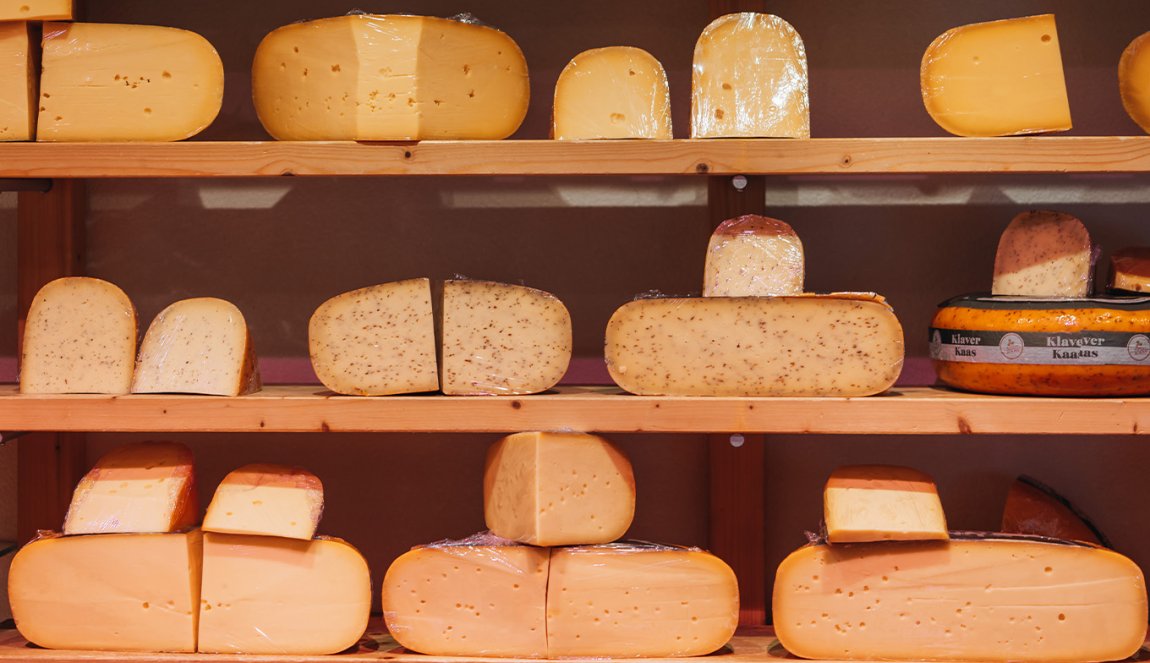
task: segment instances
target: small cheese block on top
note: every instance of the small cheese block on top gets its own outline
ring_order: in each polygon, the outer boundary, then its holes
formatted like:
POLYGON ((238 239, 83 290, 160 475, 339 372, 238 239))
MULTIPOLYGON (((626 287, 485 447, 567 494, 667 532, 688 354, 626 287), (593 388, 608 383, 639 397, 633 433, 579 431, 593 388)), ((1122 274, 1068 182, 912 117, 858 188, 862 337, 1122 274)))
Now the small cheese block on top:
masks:
POLYGON ((582 433, 527 432, 508 436, 496 442, 487 453, 484 480, 484 508, 486 525, 495 535, 533 545, 551 546, 608 543, 621 537, 631 525, 635 507, 635 482, 630 462, 620 450, 604 438, 582 433))
POLYGON ((0 0, 0 21, 22 21, 71 20, 73 16, 73 0, 0 0))
POLYGON ((214 47, 200 35, 186 30, 160 26, 74 23, 47 23, 43 30, 43 70, 41 79, 37 141, 176 141, 194 136, 211 124, 221 108, 224 86, 223 65, 214 47))
POLYGON ((274 464, 248 464, 230 472, 218 486, 204 518, 203 529, 208 532, 273 536, 305 540, 311 540, 314 536, 323 512, 324 498, 322 483, 316 475, 304 469, 274 464))
POLYGON ((0 23, 0 141, 28 141, 34 139, 34 132, 36 113, 35 47, 31 39, 29 24, 25 22, 0 23))
POLYGON ((1120 60, 1118 72, 1120 95, 1125 109, 1133 121, 1139 125, 1145 132, 1150 133, 1150 31, 1134 39, 1123 52, 1120 60))
POLYGON ((444 283, 441 317, 440 383, 443 393, 450 395, 513 395, 538 393, 554 387, 567 371, 572 353, 572 328, 570 314, 561 301, 552 294, 528 287, 484 281, 451 280, 444 283))
POLYGON ((201 535, 198 529, 183 533, 62 536, 47 533, 23 547, 12 560, 7 591, 16 625, 21 635, 34 644, 51 649, 195 653, 200 597, 201 535))
POLYGON ((944 512, 933 480, 926 474, 910 468, 894 466, 858 465, 837 468, 827 481, 824 493, 824 517, 829 543, 848 543, 881 541, 944 540, 949 538, 944 512))
POLYGON ((1048 211, 1028 211, 1016 216, 1001 236, 996 255, 992 291, 993 295, 1011 295, 1041 297, 1086 297, 1091 291, 1093 275, 1093 246, 1088 232, 1080 220, 1068 214, 1048 211))
POLYGON ((1098 529, 1066 499, 1047 486, 1027 476, 1019 476, 1011 486, 1007 495, 1001 523, 1001 531, 1006 533, 1036 535, 1051 538, 1081 541, 1112 547, 1098 529))
POLYGON ((802 243, 790 225, 782 221, 758 215, 745 215, 722 222, 711 236, 706 257, 703 297, 740 297, 798 295, 804 292, 805 261, 802 243))
POLYGON ((648 52, 635 47, 615 46, 584 51, 571 60, 560 74, 555 90, 552 135, 556 139, 672 139, 670 96, 666 74, 661 64, 648 52))
POLYGON ((1111 256, 1108 284, 1109 289, 1141 293, 1150 291, 1150 247, 1132 247, 1115 251, 1111 256))

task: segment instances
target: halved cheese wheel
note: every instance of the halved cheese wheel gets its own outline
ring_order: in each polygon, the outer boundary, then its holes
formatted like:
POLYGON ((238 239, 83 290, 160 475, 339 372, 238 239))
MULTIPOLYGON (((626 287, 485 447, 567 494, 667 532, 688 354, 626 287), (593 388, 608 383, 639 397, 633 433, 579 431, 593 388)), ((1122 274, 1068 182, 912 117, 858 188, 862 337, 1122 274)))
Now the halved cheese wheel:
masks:
POLYGON ((560 74, 555 91, 552 134, 555 139, 672 139, 670 95, 666 74, 662 66, 650 53, 638 48, 622 46, 614 46, 584 51, 571 60, 560 74))

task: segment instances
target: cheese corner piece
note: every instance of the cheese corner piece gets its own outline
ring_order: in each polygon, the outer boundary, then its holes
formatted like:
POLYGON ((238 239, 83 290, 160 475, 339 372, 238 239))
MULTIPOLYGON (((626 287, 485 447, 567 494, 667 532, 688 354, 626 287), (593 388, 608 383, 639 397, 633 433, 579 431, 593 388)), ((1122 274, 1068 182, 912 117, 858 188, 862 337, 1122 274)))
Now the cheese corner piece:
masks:
POLYGON ((20 369, 20 392, 27 394, 56 394, 79 393, 125 394, 131 390, 137 332, 136 310, 126 294, 113 284, 98 279, 83 277, 65 277, 46 284, 36 295, 27 314, 20 369))
POLYGON ((704 297, 739 297, 800 295, 804 292, 805 261, 802 243, 790 225, 782 221, 758 215, 746 215, 722 222, 711 236, 705 261, 704 297))
POLYGON ((1133 121, 1137 123, 1145 132, 1150 133, 1150 31, 1134 39, 1123 52, 1120 61, 1118 73, 1121 98, 1125 109, 1133 121))
POLYGON ((182 533, 67 536, 51 535, 30 542, 16 554, 9 573, 8 594, 17 628, 24 639, 48 649, 195 653, 202 549, 199 529, 182 533))
POLYGON ((308 541, 261 536, 204 533, 203 573, 197 650, 202 653, 319 655, 336 654, 356 644, 367 628, 371 602, 371 586, 367 562, 353 546, 339 539, 319 538, 308 541))
POLYGON ((451 280, 444 283, 442 306, 441 389, 447 395, 513 395, 538 393, 554 387, 568 370, 572 351, 572 324, 569 312, 560 300, 550 293, 528 287, 483 281, 451 280))
POLYGON ((550 549, 513 545, 439 545, 415 548, 397 558, 387 570, 382 586, 382 611, 388 631, 400 645, 415 652, 439 656, 473 656, 543 658, 547 656, 546 606, 550 549))
POLYGON ((1141 293, 1150 291, 1150 247, 1133 247, 1122 249, 1114 252, 1111 257, 1108 285, 1109 289, 1141 293))
POLYGON ((709 553, 697 550, 646 545, 617 544, 602 546, 559 548, 552 550, 547 607, 548 657, 685 657, 709 654, 723 647, 734 633, 739 617, 739 597, 735 574, 725 562, 709 553))
POLYGON ((272 464, 249 464, 230 472, 219 485, 205 515, 203 529, 208 532, 273 536, 305 540, 311 540, 314 536, 323 512, 324 500, 322 483, 316 475, 304 469, 272 464))
POLYGON ((827 481, 824 493, 824 519, 826 524, 828 541, 832 543, 870 542, 875 541, 944 540, 949 538, 942 505, 933 480, 926 474, 906 467, 865 465, 836 468, 827 481))
POLYGON ((555 90, 552 135, 556 139, 672 139, 670 96, 666 74, 661 64, 649 53, 639 48, 618 46, 588 50, 576 56, 561 72, 555 90))
POLYGON ((529 96, 527 64, 517 44, 504 32, 472 22, 417 16, 359 14, 287 25, 268 34, 257 49, 252 71, 254 101, 258 115, 267 132, 278 140, 366 140, 503 139, 514 133, 525 118, 529 96))
POLYGON ((1090 293, 1093 275, 1093 246, 1088 232, 1080 220, 1067 214, 1045 211, 1032 211, 1022 213, 1015 217, 1001 236, 995 260, 992 294, 1043 297, 1087 297, 1090 293))
POLYGON ((946 131, 956 135, 986 137, 1064 131, 1071 129, 1072 124, 1054 15, 1047 14, 967 25, 950 30, 935 39, 923 56, 921 67, 921 88, 926 109, 933 120, 946 131))
POLYGON ((421 278, 370 286, 333 297, 321 305, 311 317, 309 325, 309 348, 312 366, 320 380, 328 389, 341 394, 367 396, 433 391, 439 388, 436 355, 435 324, 429 279, 421 278))
POLYGON ((866 543, 840 546, 810 545, 791 554, 779 565, 774 586, 773 610, 775 634, 789 653, 803 658, 833 660, 1069 661, 1106 661, 1126 659, 1142 646, 1146 632, 1147 600, 1143 575, 1137 565, 1122 555, 1096 547, 1061 542, 1001 539, 866 543))
POLYGON ((194 136, 211 124, 221 109, 224 86, 224 69, 218 53, 206 39, 191 31, 159 26, 74 23, 47 23, 43 31, 43 69, 41 77, 37 141, 177 141, 194 136))
POLYGON ((0 0, 0 21, 24 21, 69 20, 73 19, 73 0, 0 0))
POLYGON ((691 134, 693 138, 754 137, 792 138, 810 138, 810 126, 808 69, 804 44, 798 32, 786 21, 774 15, 745 12, 721 16, 705 28, 696 44, 693 61, 691 134))
POLYGON ((35 52, 27 22, 0 23, 0 141, 27 141, 34 139, 36 86, 34 61, 35 52))
POLYGON ((1067 540, 1083 541, 1109 547, 1109 544, 1089 520, 1072 506, 1069 501, 1046 486, 1028 477, 1020 476, 1015 480, 1008 492, 1001 522, 1001 532, 1034 535, 1067 540))

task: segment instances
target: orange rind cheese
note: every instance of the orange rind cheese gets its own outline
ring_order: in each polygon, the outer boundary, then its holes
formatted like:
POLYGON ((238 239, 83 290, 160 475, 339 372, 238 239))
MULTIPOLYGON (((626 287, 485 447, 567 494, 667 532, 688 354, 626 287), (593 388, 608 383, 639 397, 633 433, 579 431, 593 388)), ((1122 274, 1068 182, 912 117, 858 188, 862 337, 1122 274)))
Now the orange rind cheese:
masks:
POLYGON ((944 540, 949 538, 945 517, 935 483, 928 474, 906 467, 878 465, 854 465, 837 468, 828 479, 824 491, 824 516, 828 542, 833 544, 893 540, 944 540))
POLYGON ((1146 132, 1150 134, 1150 31, 1134 39, 1123 52, 1120 60, 1118 72, 1120 94, 1124 108, 1132 119, 1146 132))

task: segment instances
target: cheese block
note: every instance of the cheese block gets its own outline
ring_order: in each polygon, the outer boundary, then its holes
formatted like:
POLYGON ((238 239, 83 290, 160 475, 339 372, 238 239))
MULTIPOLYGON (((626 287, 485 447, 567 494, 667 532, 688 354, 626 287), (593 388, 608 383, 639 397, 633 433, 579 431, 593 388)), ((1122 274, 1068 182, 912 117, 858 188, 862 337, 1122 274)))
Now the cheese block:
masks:
POLYGON ((778 568, 774 587, 773 610, 775 634, 789 653, 804 658, 842 660, 1042 661, 1047 663, 1121 660, 1139 650, 1146 634, 1147 596, 1142 572, 1131 560, 1106 549, 1042 539, 991 538, 942 542, 886 542, 829 546, 809 545, 788 556, 778 568))
POLYGON ((1083 541, 1113 548, 1093 523, 1080 512, 1066 499, 1049 487, 1028 476, 1019 476, 1012 484, 1007 495, 1001 523, 1001 531, 1008 533, 1027 534, 1069 540, 1083 541))
POLYGON ((1124 108, 1134 122, 1138 124, 1145 132, 1150 133, 1150 31, 1134 39, 1123 52, 1119 64, 1118 73, 1120 93, 1124 108))
POLYGON ((550 549, 516 545, 504 540, 482 535, 458 542, 446 542, 413 549, 397 558, 387 570, 382 589, 382 611, 388 630, 400 645, 415 652, 438 656, 547 657, 546 606, 550 549))
POLYGON ((37 136, 38 141, 175 141, 192 137, 210 125, 221 109, 224 86, 224 73, 221 59, 211 44, 197 33, 161 26, 72 23, 47 23, 43 31, 43 56, 37 136))
POLYGON ((464 15, 457 20, 418 16, 355 14, 287 25, 268 34, 257 48, 252 71, 253 95, 257 113, 267 132, 278 140, 369 140, 502 139, 514 133, 525 118, 529 96, 528 65, 516 43, 506 34, 464 15))
POLYGON ((857 465, 837 468, 830 476, 824 489, 824 516, 828 540, 831 544, 875 541, 944 540, 949 538, 943 509, 935 484, 929 475, 907 467, 871 465, 857 465))
POLYGON ((802 243, 792 228, 785 222, 758 215, 745 215, 722 222, 712 234, 706 255, 703 297, 743 297, 797 295, 804 293, 804 279, 805 263, 802 243))
POLYGON ((923 56, 921 67, 921 89, 927 112, 942 129, 959 136, 999 136, 1067 131, 1072 125, 1054 14, 1035 16, 973 24, 951 29, 934 40, 923 56))
POLYGON ((635 507, 635 484, 631 464, 623 452, 602 437, 580 433, 527 432, 505 437, 493 444, 487 453, 484 478, 484 509, 486 524, 494 535, 534 545, 550 546, 607 543, 620 538, 631 525, 635 507))
POLYGON ((1132 247, 1115 251, 1111 256, 1108 285, 1111 290, 1142 293, 1150 291, 1150 247, 1132 247))
POLYGON ((132 393, 188 393, 227 396, 235 396, 259 391, 261 383, 256 357, 249 330, 242 313, 234 304, 218 298, 194 298, 176 302, 159 313, 144 336, 136 364, 132 387, 132 393))
POLYGON ((0 141, 26 141, 34 139, 36 90, 35 67, 35 46, 31 38, 29 24, 25 22, 0 23, 0 141))
POLYGON ((137 332, 136 310, 126 294, 113 284, 98 279, 83 277, 66 277, 52 281, 39 290, 30 307, 25 324, 20 367, 20 391, 25 394, 78 393, 124 394, 129 392, 133 374, 137 332))
POLYGON ((412 279, 362 288, 330 298, 316 310, 309 322, 309 349, 312 365, 321 382, 329 389, 340 394, 374 396, 437 390, 439 386, 436 358, 435 321, 432 309, 430 281, 426 279, 412 279))
POLYGON ((190 653, 196 651, 196 634, 200 593, 201 535, 198 529, 183 533, 90 535, 70 537, 46 534, 23 547, 13 559, 9 577, 8 593, 16 626, 24 638, 39 646, 53 649, 190 653))
POLYGON ((204 653, 322 655, 338 653, 356 644, 366 630, 371 606, 371 584, 367 563, 359 552, 344 540, 325 538, 303 541, 275 537, 220 534, 204 533, 203 577, 198 636, 198 651, 204 653))
POLYGON ((571 60, 561 72, 555 89, 552 134, 554 139, 669 139, 673 138, 669 88, 665 71, 660 63, 648 52, 635 47, 615 46, 584 51, 571 60))
POLYGON ((1002 234, 996 253, 992 294, 1040 297, 1086 297, 1091 291, 1093 273, 1093 246, 1088 232, 1080 220, 1068 214, 1046 211, 1029 211, 1017 215, 1002 234))
POLYGON ((69 20, 73 19, 73 0, 0 0, 0 21, 20 21, 69 20))
POLYGON ((696 549, 671 548, 646 544, 614 544, 602 546, 559 548, 552 550, 547 605, 548 657, 680 657, 710 654, 725 645, 734 633, 739 617, 739 597, 735 574, 720 558, 696 549))
POLYGON ((622 389, 638 395, 699 396, 825 396, 852 397, 878 394, 893 385, 901 372, 904 354, 902 329, 889 304, 873 293, 765 298, 676 298, 640 299, 626 304, 616 311, 607 324, 605 358, 611 376, 622 389))
POLYGON ((441 317, 440 383, 443 393, 450 395, 513 395, 538 393, 554 387, 567 371, 572 353, 572 328, 570 314, 561 301, 550 293, 522 286, 484 281, 451 280, 444 283, 441 317))
POLYGON ((324 498, 322 483, 316 475, 304 469, 280 465, 260 463, 245 465, 229 473, 218 486, 204 518, 203 529, 208 532, 273 536, 310 541, 314 536, 323 512, 324 498))
POLYGON ((805 48, 801 37, 791 25, 777 16, 761 13, 745 12, 722 16, 708 25, 699 38, 694 51, 692 85, 692 114, 691 137, 699 138, 749 137, 810 138, 809 85, 805 48))

